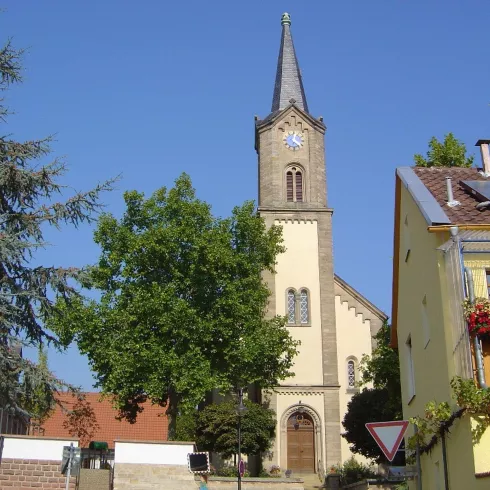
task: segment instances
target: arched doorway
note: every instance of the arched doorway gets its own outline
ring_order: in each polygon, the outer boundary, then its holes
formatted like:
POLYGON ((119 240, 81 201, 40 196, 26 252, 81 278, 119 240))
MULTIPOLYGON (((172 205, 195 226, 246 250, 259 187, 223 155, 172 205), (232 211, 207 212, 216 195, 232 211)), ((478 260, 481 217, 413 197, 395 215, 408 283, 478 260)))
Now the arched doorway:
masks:
POLYGON ((315 472, 315 430, 314 423, 310 415, 304 412, 297 411, 288 418, 287 427, 287 467, 294 472, 315 472))

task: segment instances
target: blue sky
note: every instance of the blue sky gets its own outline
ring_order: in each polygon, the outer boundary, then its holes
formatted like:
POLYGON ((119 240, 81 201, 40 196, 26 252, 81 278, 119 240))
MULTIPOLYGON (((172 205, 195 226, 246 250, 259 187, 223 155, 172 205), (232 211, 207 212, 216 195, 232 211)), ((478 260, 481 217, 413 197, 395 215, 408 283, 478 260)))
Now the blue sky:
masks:
MULTIPOLYGON (((391 313, 391 285, 393 237, 394 168, 412 164, 414 153, 426 153, 428 140, 451 131, 479 158, 473 145, 479 138, 490 138, 490 65, 488 61, 488 2, 481 0, 400 0, 296 2, 288 0, 184 2, 109 0, 68 1, 64 0, 3 0, 0 5, 7 10, 0 15, 2 41, 11 35, 16 46, 29 48, 25 58, 25 83, 8 92, 6 101, 16 113, 2 129, 20 139, 33 139, 56 133, 55 154, 65 156, 70 168, 63 182, 76 189, 87 189, 111 176, 123 174, 117 190, 105 196, 106 209, 118 215, 123 211, 122 191, 133 188, 148 194, 163 185, 170 186, 181 171, 189 172, 200 197, 212 203, 215 214, 225 216, 236 205, 257 196, 257 162, 254 147, 254 114, 265 117, 270 108, 281 31, 280 18, 283 11, 291 12, 292 30, 311 114, 324 117, 327 126, 326 151, 329 205, 334 208, 334 256, 336 272, 387 313, 391 313)), ((82 265, 95 262, 99 254, 89 227, 48 233, 51 245, 40 257, 46 265, 82 265)), ((91 378, 87 362, 72 348, 65 355, 50 354, 50 368, 68 381, 90 389, 91 378)))

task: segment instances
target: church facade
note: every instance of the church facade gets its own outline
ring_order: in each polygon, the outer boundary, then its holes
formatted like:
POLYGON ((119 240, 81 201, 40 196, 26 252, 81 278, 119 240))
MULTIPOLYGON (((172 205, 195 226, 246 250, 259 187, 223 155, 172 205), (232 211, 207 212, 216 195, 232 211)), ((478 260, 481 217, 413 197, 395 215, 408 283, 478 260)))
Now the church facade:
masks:
POLYGON ((322 118, 314 117, 310 112, 291 35, 289 14, 282 16, 282 33, 271 112, 267 117, 255 121, 255 145, 258 156, 259 212, 269 226, 278 225, 282 227, 286 252, 279 256, 275 274, 266 273, 264 277, 271 291, 269 315, 286 315, 288 328, 293 338, 301 341, 294 367, 294 374, 274 390, 262 394, 277 414, 276 440, 272 449, 264 458, 264 466, 278 465, 282 470, 291 469, 294 473, 323 472, 351 457, 347 443, 341 436, 343 428, 341 423, 349 400, 356 391, 357 369, 361 356, 372 352, 372 338, 387 316, 334 273, 332 245, 332 210, 328 205, 324 141, 326 128, 322 118))

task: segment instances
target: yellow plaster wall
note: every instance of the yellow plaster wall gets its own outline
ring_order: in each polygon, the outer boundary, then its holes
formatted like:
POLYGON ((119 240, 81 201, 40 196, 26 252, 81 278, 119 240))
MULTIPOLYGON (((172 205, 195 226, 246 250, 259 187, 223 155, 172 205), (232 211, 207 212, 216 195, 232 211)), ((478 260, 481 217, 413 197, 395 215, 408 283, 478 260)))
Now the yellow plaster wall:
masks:
MULTIPOLYGON (((409 239, 400 240, 402 251, 405 243, 409 243, 411 250, 408 262, 405 262, 405 254, 401 252, 399 265, 398 328, 398 341, 400 360, 404 418, 423 415, 425 404, 432 400, 439 402, 446 401, 456 408, 451 395, 450 380, 455 374, 452 359, 452 327, 448 310, 448 298, 446 294, 446 276, 443 255, 436 248, 450 238, 448 233, 428 233, 426 222, 412 198, 402 185, 400 209, 400 225, 403 233, 409 233, 409 239), (407 353, 404 343, 410 333, 412 337, 412 352, 415 374, 415 397, 410 401, 407 395, 407 353), (424 295, 427 295, 427 311, 431 333, 429 343, 425 345, 424 334, 420 318, 420 304, 424 295), (408 226, 403 225, 407 217, 408 226)), ((479 490, 490 488, 490 480, 486 478, 475 478, 475 472, 483 473, 490 470, 490 432, 486 433, 479 446, 472 447, 471 422, 467 416, 454 422, 447 439, 447 459, 450 488, 479 490)), ((422 457, 423 488, 433 490, 444 489, 442 448, 440 443, 435 446, 430 454, 422 457)), ((484 270, 490 262, 485 256, 467 254, 464 263, 474 270, 477 295, 486 297, 486 282, 484 270)), ((413 433, 413 427, 409 427, 409 433, 413 433)), ((415 488, 413 482, 410 488, 415 488)))
POLYGON ((322 358, 322 348, 320 303, 318 236, 317 221, 276 221, 275 225, 281 225, 283 229, 283 236, 286 252, 278 257, 275 277, 276 311, 278 315, 286 315, 286 292, 290 287, 298 290, 303 287, 308 288, 310 295, 310 314, 311 326, 288 327, 293 339, 301 341, 298 354, 295 359, 293 370, 295 375, 280 383, 287 385, 323 385, 322 358))
MULTIPOLYGON (((363 324, 363 316, 356 314, 355 308, 350 308, 347 302, 341 302, 340 297, 336 295, 335 302, 335 306, 337 337, 338 361, 338 366, 340 390, 339 395, 341 420, 347 411, 347 405, 354 394, 347 391, 348 382, 347 377, 347 362, 349 358, 354 358, 357 368, 359 362, 364 354, 370 355, 372 351, 370 325, 370 321, 366 320, 363 324)), ((354 454, 349 451, 349 446, 346 440, 342 437, 341 444, 341 449, 342 461, 346 461, 354 454)), ((356 460, 366 463, 368 463, 367 459, 357 454, 355 456, 356 460)))
MULTIPOLYGON (((490 430, 486 430, 478 443, 474 445, 474 470, 476 474, 486 473, 490 472, 490 430)), ((476 426, 476 420, 473 418, 471 421, 472 428, 476 426)), ((488 487, 486 488, 490 488, 490 477, 486 479, 488 487)))
POLYGON ((402 185, 400 209, 400 224, 402 235, 408 233, 410 239, 400 240, 402 250, 399 267, 398 314, 397 320, 403 405, 405 418, 422 414, 426 403, 434 398, 441 401, 450 399, 448 359, 445 341, 447 335, 444 328, 444 300, 441 290, 441 279, 440 262, 443 254, 435 249, 447 239, 435 233, 428 233, 426 222, 408 191, 402 185), (411 337, 415 384, 415 397, 410 401, 408 393, 408 357, 406 343, 409 336, 411 337), (423 324, 422 305, 425 296, 427 301, 426 310, 429 328, 428 343, 423 324), (406 262, 403 243, 410 243, 410 255, 406 262))

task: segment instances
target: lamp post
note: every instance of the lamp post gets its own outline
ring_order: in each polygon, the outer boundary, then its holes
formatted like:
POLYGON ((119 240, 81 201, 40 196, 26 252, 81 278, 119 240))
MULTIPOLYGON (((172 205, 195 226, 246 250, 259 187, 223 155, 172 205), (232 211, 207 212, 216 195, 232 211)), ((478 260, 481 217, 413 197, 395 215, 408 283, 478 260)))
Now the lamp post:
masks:
POLYGON ((238 490, 241 490, 241 458, 241 419, 247 410, 246 406, 243 403, 243 389, 239 387, 238 392, 238 405, 237 409, 238 421, 238 476, 238 490))

